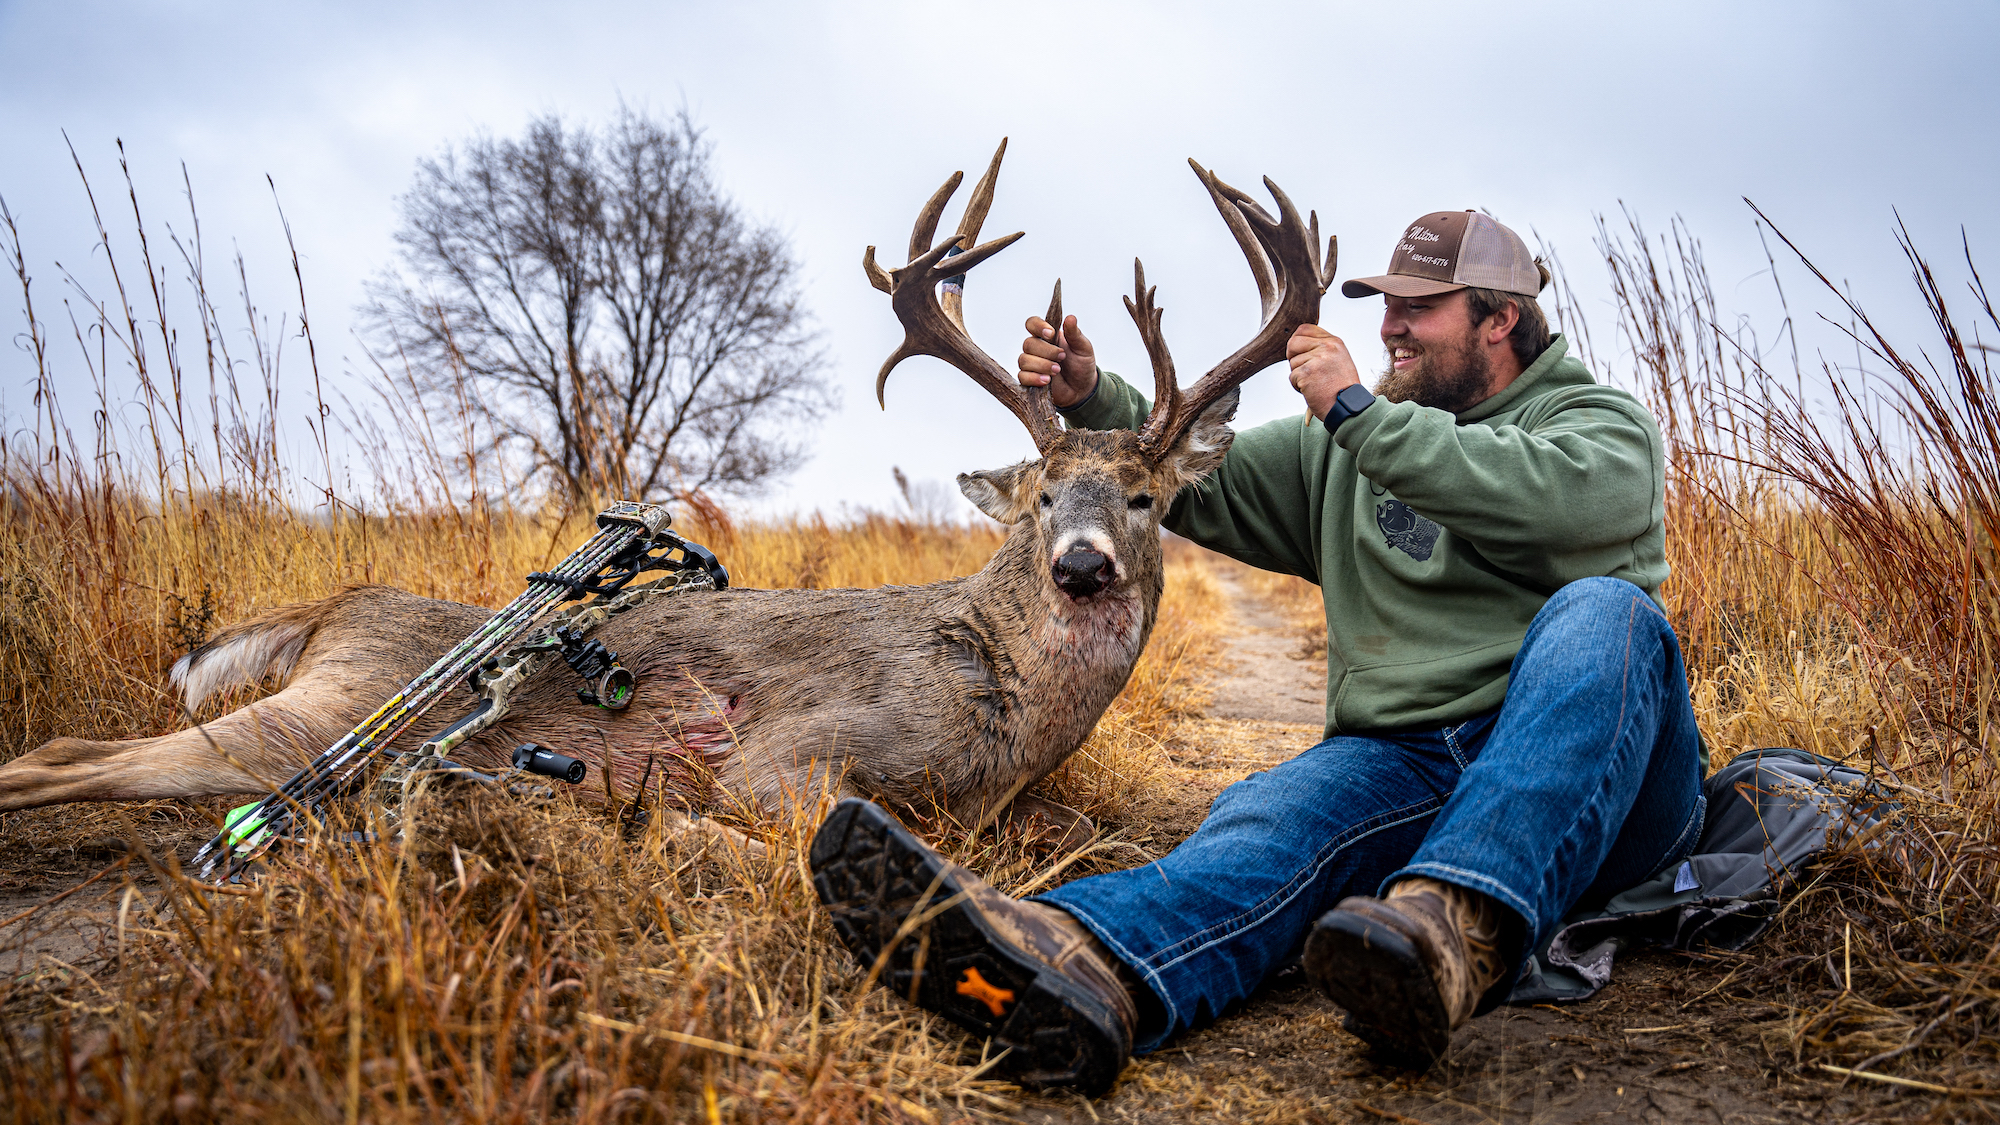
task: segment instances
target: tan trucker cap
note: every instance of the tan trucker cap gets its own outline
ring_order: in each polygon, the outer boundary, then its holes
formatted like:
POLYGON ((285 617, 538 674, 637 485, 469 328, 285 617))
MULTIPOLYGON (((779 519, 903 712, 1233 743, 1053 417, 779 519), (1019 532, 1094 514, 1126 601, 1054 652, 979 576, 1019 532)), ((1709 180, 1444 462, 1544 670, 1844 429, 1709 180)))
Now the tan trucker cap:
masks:
POLYGON ((1542 287, 1540 270, 1525 242, 1515 233, 1486 214, 1470 210, 1430 213, 1411 224, 1397 243, 1386 275, 1347 280, 1340 291, 1351 299, 1383 293, 1401 297, 1431 296, 1471 286, 1533 297, 1542 287))

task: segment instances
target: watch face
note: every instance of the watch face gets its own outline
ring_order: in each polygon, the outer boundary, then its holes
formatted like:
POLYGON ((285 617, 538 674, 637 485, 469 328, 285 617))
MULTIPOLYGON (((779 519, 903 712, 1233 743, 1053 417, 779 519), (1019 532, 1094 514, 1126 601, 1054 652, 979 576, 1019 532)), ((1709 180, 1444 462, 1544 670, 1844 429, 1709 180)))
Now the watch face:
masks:
POLYGON ((1325 419, 1325 424, 1330 433, 1348 418, 1360 412, 1373 403, 1375 396, 1358 383, 1344 388, 1336 394, 1334 403, 1327 413, 1325 419))

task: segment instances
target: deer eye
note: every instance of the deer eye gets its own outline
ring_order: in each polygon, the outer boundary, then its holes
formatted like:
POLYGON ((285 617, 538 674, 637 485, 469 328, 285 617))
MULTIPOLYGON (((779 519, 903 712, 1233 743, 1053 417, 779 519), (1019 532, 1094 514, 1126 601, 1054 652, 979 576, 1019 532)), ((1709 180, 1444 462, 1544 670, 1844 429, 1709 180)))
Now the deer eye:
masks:
POLYGON ((1043 508, 1047 508, 1052 507, 1053 501, 1050 495, 1044 492, 1039 495, 1039 505, 1043 508))
POLYGON ((1153 505, 1154 499, 1151 494, 1143 493, 1128 499, 1128 507, 1135 510, 1149 510, 1153 505))

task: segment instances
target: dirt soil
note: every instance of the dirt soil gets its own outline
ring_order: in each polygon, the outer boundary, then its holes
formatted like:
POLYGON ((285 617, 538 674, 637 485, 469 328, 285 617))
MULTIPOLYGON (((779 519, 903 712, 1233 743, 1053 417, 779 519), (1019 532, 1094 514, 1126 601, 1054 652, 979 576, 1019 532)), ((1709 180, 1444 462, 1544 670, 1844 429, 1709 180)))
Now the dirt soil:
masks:
POLYGON ((141 896, 155 890, 156 880, 140 861, 128 855, 126 840, 137 839, 158 854, 186 854, 213 833, 210 820, 236 801, 217 799, 205 802, 166 801, 88 806, 59 806, 0 815, 0 973, 10 977, 57 966, 87 966, 116 948, 118 917, 128 869, 135 873, 131 884, 141 896))
MULTIPOLYGON (((1019 1120, 1036 1123, 1294 1120, 1450 1123, 1499 1122, 1822 1122, 1872 1114, 1924 1113, 1927 1098, 1897 1107, 1898 1092, 1855 1088, 1799 1074, 1764 1050, 1760 1035, 1785 1013, 1731 994, 1731 985, 1756 964, 1754 946, 1745 960, 1650 952, 1619 961, 1612 984, 1591 1001, 1562 1007, 1502 1008, 1460 1029, 1446 1058, 1425 1075, 1376 1065, 1362 1042, 1341 1030, 1342 1013, 1295 970, 1280 975, 1240 1010, 1129 1065, 1112 1094, 1091 1104, 1074 1095, 1030 1098, 1019 1120)), ((1323 656, 1307 655, 1303 637, 1225 571, 1237 617, 1229 664, 1206 719, 1189 725, 1168 752, 1199 777, 1173 809, 1158 809, 1149 846, 1161 852, 1193 831, 1216 792, 1251 772, 1277 764, 1319 740, 1325 685, 1323 656)))

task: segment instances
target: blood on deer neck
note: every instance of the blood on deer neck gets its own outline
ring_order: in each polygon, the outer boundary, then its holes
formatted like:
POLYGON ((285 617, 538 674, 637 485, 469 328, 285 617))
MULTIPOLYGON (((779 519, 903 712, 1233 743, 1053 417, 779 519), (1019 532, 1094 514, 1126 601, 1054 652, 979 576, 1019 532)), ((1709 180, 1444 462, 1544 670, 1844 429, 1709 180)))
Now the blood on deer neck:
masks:
POLYGON ((1138 552, 1140 557, 1127 560, 1127 570, 1117 584, 1085 599, 1072 598, 1055 585, 1044 559, 1040 537, 1030 522, 1019 524, 986 567, 968 579, 965 593, 989 615, 1014 623, 1018 640, 1008 644, 1024 695, 1029 698, 1061 698, 1066 704, 1101 707, 1123 687, 1155 623, 1162 586, 1158 548, 1138 552))

